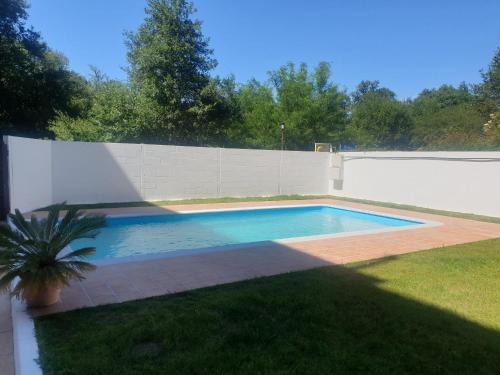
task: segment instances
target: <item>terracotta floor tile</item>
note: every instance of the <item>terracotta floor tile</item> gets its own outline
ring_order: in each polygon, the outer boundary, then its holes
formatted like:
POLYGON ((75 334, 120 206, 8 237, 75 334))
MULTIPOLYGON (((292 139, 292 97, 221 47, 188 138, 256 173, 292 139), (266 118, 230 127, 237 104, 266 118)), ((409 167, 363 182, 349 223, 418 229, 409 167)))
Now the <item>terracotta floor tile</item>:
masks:
POLYGON ((90 298, 93 304, 98 305, 118 302, 118 300, 112 289, 106 284, 96 285, 91 287, 85 286, 84 287, 87 294, 90 298))

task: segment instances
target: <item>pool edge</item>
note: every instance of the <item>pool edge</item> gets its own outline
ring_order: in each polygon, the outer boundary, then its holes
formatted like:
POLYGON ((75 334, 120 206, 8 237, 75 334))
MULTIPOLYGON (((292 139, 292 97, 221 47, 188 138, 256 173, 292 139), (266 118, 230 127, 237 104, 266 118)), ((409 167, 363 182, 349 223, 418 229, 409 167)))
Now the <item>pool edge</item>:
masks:
POLYGON ((141 255, 134 255, 109 259, 91 261, 97 266, 103 266, 156 260, 172 258, 183 256, 197 255, 215 252, 232 251, 267 246, 274 244, 285 244, 355 236, 363 236, 372 234, 429 228, 443 225, 443 223, 429 220, 402 215, 381 213, 373 210, 357 209, 349 208, 327 203, 317 203, 315 204, 303 204, 281 205, 226 208, 217 209, 184 210, 168 213, 163 212, 149 213, 113 214, 106 216, 110 218, 118 218, 171 215, 180 214, 188 214, 218 212, 244 211, 255 210, 289 208, 312 207, 328 207, 346 211, 356 212, 368 214, 380 217, 403 220, 414 223, 413 225, 348 232, 297 237, 225 245, 202 248, 178 250, 172 251, 141 255))

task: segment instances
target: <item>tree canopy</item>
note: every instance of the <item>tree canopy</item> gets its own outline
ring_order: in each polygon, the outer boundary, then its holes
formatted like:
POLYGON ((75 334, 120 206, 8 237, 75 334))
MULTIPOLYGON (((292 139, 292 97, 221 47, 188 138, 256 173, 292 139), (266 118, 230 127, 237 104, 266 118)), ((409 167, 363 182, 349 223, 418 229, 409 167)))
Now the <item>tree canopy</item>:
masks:
POLYGON ((311 149, 317 140, 327 140, 336 144, 342 139, 347 121, 347 94, 331 82, 331 69, 330 64, 322 62, 311 72, 305 63, 297 67, 291 63, 269 73, 269 81, 264 83, 253 80, 241 86, 235 94, 241 116, 229 130, 230 144, 246 147, 269 148, 280 148, 281 141, 279 123, 285 123, 286 149, 311 149))
POLYGON ((351 124, 350 124, 355 142, 361 147, 371 149, 406 149, 410 148, 413 120, 411 117, 408 104, 397 101, 376 93, 367 93, 360 102, 353 107, 351 124))
POLYGON ((132 141, 137 138, 136 97, 127 84, 108 78, 95 68, 93 68, 93 75, 87 84, 88 105, 80 111, 79 116, 72 116, 61 111, 57 112, 55 117, 49 123, 49 130, 53 132, 57 139, 73 141, 114 142, 132 141))
POLYGON ((130 84, 138 97, 138 122, 140 135, 143 139, 154 141, 160 139, 164 142, 181 142, 185 144, 198 144, 209 143, 220 138, 226 114, 226 108, 218 80, 211 78, 209 74, 218 62, 213 58, 213 52, 208 45, 208 41, 201 32, 201 21, 191 19, 194 9, 193 5, 185 0, 148 0, 145 20, 136 33, 127 33, 130 84))
POLYGON ((59 110, 70 116, 75 116, 86 104, 86 82, 82 77, 68 69, 68 61, 61 53, 51 50, 43 41, 39 33, 26 26, 27 12, 27 3, 23 0, 1 0, 0 5, 0 131, 12 134, 35 136, 49 136, 48 123, 59 110))

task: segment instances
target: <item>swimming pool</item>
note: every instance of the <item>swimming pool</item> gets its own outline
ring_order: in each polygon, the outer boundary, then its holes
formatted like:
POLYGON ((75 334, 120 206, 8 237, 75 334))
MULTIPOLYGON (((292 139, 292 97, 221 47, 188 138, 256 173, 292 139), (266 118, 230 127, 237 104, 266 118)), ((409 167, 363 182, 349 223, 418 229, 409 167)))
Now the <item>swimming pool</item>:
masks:
POLYGON ((75 241, 73 247, 96 246, 96 254, 89 258, 92 260, 107 260, 126 257, 156 254, 170 254, 201 249, 232 246, 269 241, 285 242, 292 240, 304 240, 402 229, 423 225, 423 222, 403 218, 384 216, 372 213, 349 210, 326 205, 316 205, 312 206, 303 206, 225 210, 216 210, 207 212, 183 213, 173 213, 150 216, 118 217, 108 218, 108 227, 102 230, 95 240, 88 239, 75 241))

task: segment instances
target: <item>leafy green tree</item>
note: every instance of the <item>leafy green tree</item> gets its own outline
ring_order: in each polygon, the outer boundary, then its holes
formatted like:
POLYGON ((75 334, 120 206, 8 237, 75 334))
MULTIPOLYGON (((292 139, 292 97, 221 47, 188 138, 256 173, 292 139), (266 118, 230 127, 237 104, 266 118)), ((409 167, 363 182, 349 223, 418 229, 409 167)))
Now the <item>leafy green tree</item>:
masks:
POLYGON ((55 134, 56 138, 60 140, 103 142, 119 142, 136 140, 138 131, 137 126, 136 97, 128 85, 118 81, 109 79, 93 67, 93 77, 88 84, 89 90, 89 104, 79 117, 71 116, 61 112, 51 121, 49 129, 55 134))
POLYGON ((487 70, 481 72, 483 81, 479 84, 475 86, 475 92, 478 97, 478 103, 482 112, 489 114, 500 111, 500 49, 498 47, 487 70))
POLYGON ((331 82, 331 69, 329 64, 323 62, 318 65, 314 71, 310 72, 305 64, 301 64, 298 68, 293 64, 288 64, 275 71, 269 73, 269 83, 262 83, 252 80, 236 89, 236 108, 239 113, 234 119, 232 126, 227 130, 228 144, 233 146, 258 148, 275 149, 281 147, 281 136, 280 123, 285 122, 285 148, 295 150, 312 150, 315 142, 331 142, 335 144, 343 137, 347 116, 346 105, 348 97, 331 82))
POLYGON ((355 141, 361 148, 370 149, 388 149, 403 150, 410 148, 411 136, 411 132, 413 124, 408 105, 395 100, 391 100, 375 95, 368 94, 353 110, 351 122, 351 129, 354 135, 355 141))
POLYGON ((366 94, 375 95, 378 97, 389 100, 396 100, 396 94, 389 89, 384 87, 380 87, 380 82, 377 80, 373 81, 367 80, 362 80, 358 85, 355 91, 351 95, 352 102, 354 105, 359 104, 363 99, 366 94))
POLYGON ((280 120, 277 109, 277 105, 274 99, 272 88, 253 79, 239 88, 235 93, 237 117, 226 132, 227 136, 227 145, 235 147, 245 147, 270 149, 279 148, 280 136, 278 125, 280 120))
POLYGON ((484 131, 486 139, 486 144, 492 148, 496 149, 500 149, 500 111, 497 111, 489 115, 491 116, 488 121, 484 126, 484 131))
POLYGON ((472 103, 463 103, 434 110, 428 110, 415 117, 415 128, 413 141, 415 146, 422 149, 441 150, 458 150, 477 149, 482 148, 485 142, 483 131, 485 121, 483 115, 476 109, 472 103))
POLYGON ((39 136, 49 136, 47 129, 48 121, 53 118, 56 112, 60 111, 71 116, 78 114, 86 104, 86 89, 84 79, 68 69, 68 60, 61 54, 50 50, 42 40, 39 33, 26 26, 25 22, 27 18, 27 3, 23 0, 1 0, 0 5, 0 131, 16 135, 39 136))
POLYGON ((475 86, 475 90, 477 97, 477 106, 481 113, 488 116, 487 121, 484 125, 483 129, 486 140, 487 147, 496 149, 500 148, 500 49, 498 47, 487 70, 482 72, 483 83, 475 86))
POLYGON ((351 121, 349 130, 356 144, 362 148, 371 149, 408 149, 410 146, 413 123, 407 103, 397 101, 395 93, 388 89, 379 85, 379 81, 365 81, 360 82, 356 89, 351 96, 351 121))
POLYGON ((476 105, 476 100, 469 86, 463 83, 457 88, 450 85, 444 85, 437 89, 425 90, 412 102, 412 114, 415 124, 412 143, 416 148, 433 149, 466 149, 470 147, 478 148, 484 143, 483 126, 486 121, 485 116, 481 114, 476 105))
POLYGON ((128 58, 130 64, 129 75, 130 81, 138 96, 138 114, 140 134, 143 140, 166 143, 209 144, 218 140, 224 132, 221 128, 226 124, 225 113, 226 105, 219 82, 210 78, 209 73, 216 65, 212 50, 208 47, 208 41, 202 34, 200 21, 191 19, 194 9, 193 5, 185 0, 148 0, 145 20, 137 32, 127 34, 128 58))
POLYGON ((273 90, 276 94, 278 116, 286 125, 286 145, 287 149, 312 150, 315 142, 329 142, 335 144, 339 143, 344 135, 347 118, 347 95, 331 82, 331 65, 322 61, 313 72, 309 72, 307 65, 302 63, 297 69, 294 64, 287 64, 276 71, 270 72, 270 80, 273 86, 273 90))
POLYGON ((463 83, 456 88, 451 85, 443 85, 437 89, 424 89, 415 99, 413 103, 417 114, 429 110, 436 110, 448 107, 465 103, 471 103, 473 99, 473 95, 470 88, 467 84, 463 83))

